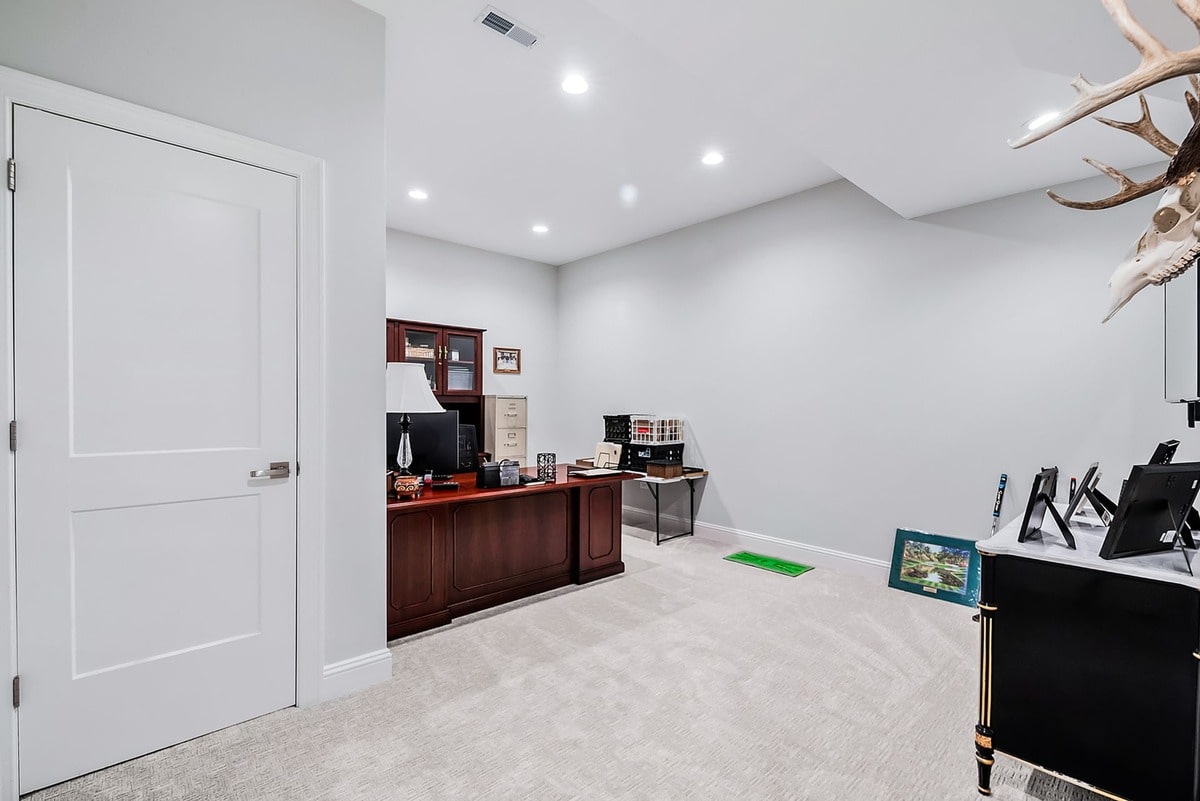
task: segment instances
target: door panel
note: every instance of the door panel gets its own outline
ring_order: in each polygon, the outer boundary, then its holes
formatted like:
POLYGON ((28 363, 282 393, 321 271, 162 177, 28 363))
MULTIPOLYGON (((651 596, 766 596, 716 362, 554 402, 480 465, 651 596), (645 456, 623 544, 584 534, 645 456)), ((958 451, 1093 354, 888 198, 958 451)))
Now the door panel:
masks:
POLYGON ((288 176, 20 106, 14 111, 14 141, 22 179, 14 200, 15 405, 21 438, 16 458, 17 634, 23 700, 18 715, 20 785, 22 793, 295 703, 295 478, 250 478, 274 461, 296 462, 296 181, 288 176))
POLYGON ((74 677, 125 667, 260 633, 262 607, 258 593, 262 539, 258 521, 261 511, 257 497, 245 497, 75 512, 72 516, 71 544, 72 656, 74 677), (141 559, 129 559, 130 554, 157 555, 155 571, 144 570, 141 559), (221 593, 212 593, 214 579, 219 577, 221 593), (157 599, 155 604, 142 603, 147 598, 157 599))
POLYGON ((262 324, 260 313, 259 210, 238 203, 236 198, 211 198, 136 186, 138 175, 115 174, 114 169, 72 169, 71 181, 72 245, 68 268, 72 453, 81 455, 239 447, 256 449, 260 444, 258 391, 261 378, 257 344, 262 324), (112 235, 118 231, 138 231, 136 258, 127 258, 130 240, 112 235))

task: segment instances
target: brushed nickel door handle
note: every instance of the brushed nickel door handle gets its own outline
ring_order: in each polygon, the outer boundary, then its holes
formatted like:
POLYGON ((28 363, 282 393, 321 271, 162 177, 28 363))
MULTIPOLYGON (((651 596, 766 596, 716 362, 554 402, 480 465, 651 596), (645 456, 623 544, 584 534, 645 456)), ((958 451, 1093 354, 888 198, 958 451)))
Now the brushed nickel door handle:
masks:
POLYGON ((249 474, 251 478, 285 478, 290 476, 290 462, 271 462, 269 469, 263 470, 252 470, 249 474))

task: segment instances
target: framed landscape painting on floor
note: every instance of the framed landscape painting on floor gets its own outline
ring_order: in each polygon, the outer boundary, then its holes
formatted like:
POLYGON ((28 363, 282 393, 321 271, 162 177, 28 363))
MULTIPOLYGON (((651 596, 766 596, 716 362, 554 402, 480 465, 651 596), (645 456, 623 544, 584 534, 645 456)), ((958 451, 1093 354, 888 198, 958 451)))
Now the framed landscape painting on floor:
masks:
POLYGON ((889 582, 890 587, 915 593, 933 596, 943 600, 974 607, 978 604, 980 577, 980 557, 973 541, 899 528, 896 532, 889 582))

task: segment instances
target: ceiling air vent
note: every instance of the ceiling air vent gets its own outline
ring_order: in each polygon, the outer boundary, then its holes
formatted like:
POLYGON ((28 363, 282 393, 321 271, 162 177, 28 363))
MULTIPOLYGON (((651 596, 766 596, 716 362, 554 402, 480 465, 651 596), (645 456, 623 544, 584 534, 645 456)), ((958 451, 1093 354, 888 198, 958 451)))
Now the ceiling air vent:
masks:
POLYGON ((539 39, 537 34, 509 18, 491 6, 487 6, 477 19, 478 22, 504 36, 526 47, 530 47, 539 39))

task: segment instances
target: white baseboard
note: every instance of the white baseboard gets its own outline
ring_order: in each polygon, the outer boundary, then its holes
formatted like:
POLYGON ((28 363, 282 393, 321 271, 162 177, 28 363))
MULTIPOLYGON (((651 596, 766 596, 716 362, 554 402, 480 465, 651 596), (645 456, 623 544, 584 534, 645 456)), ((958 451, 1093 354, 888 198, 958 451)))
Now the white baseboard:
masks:
MULTIPOLYGON (((708 523, 697 520, 695 524, 695 536, 702 539, 718 542, 769 556, 795 561, 821 568, 887 581, 890 573, 890 563, 860 555, 708 523)), ((623 521, 639 527, 654 530, 654 515, 652 511, 630 506, 623 506, 623 521)), ((686 530, 689 520, 678 516, 663 514, 660 519, 671 531, 686 530)))
POLYGON ((325 666, 323 670, 321 696, 322 701, 348 695, 389 679, 392 674, 392 655, 390 649, 384 648, 377 651, 361 655, 325 666))

